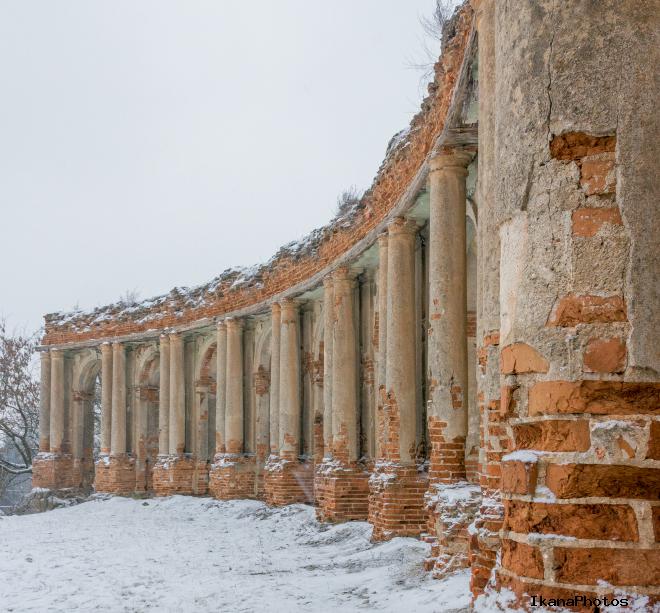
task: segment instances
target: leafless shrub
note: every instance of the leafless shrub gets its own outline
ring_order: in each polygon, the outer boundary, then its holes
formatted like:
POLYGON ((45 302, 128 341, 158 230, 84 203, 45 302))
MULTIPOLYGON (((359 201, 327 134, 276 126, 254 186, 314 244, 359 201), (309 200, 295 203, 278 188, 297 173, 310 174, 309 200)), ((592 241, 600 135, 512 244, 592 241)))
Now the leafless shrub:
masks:
POLYGON ((139 302, 140 296, 140 292, 135 288, 131 290, 127 290, 120 296, 119 303, 125 307, 135 306, 139 302))
POLYGON ((338 198, 336 207, 335 216, 337 218, 343 217, 360 208, 361 204, 362 194, 355 186, 352 186, 342 192, 338 198))
POLYGON ((422 16, 419 20, 424 35, 421 41, 421 57, 408 61, 408 67, 421 71, 420 84, 422 87, 433 78, 434 70, 434 65, 437 60, 446 41, 446 26, 450 20, 456 6, 460 3, 456 0, 436 0, 433 12, 430 16, 422 16))

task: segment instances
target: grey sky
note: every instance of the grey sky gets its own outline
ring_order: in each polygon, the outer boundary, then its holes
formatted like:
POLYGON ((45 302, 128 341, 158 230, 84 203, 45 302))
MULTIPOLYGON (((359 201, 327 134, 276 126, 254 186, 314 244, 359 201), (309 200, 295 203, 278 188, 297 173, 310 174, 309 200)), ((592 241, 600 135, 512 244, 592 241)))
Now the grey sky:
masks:
POLYGON ((350 185, 367 188, 381 163, 389 137, 407 124, 421 102, 420 74, 407 64, 422 53, 420 15, 431 14, 434 0, 283 0, 279 1, 99 0, 0 0, 0 222, 0 312, 12 326, 39 327, 43 313, 70 309, 77 303, 84 309, 114 301, 127 290, 137 288, 143 298, 166 291, 176 285, 194 285, 208 280, 231 265, 248 265, 268 259, 282 244, 298 238, 332 218, 338 193, 350 185))

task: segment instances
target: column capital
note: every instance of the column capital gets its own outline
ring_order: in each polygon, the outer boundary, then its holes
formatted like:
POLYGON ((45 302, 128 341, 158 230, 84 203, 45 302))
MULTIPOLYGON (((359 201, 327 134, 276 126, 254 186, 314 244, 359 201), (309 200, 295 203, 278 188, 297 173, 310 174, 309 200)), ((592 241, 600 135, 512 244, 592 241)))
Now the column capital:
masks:
POLYGON ((219 330, 225 330, 226 328, 226 320, 224 319, 218 319, 216 322, 216 329, 219 330))
POLYGON ((278 302, 274 302, 271 306, 271 312, 273 313, 277 313, 281 312, 281 307, 279 303, 278 302))
POLYGON ((383 247, 387 247, 387 242, 388 236, 387 231, 383 231, 385 232, 382 232, 378 235, 377 240, 379 248, 383 247))
POLYGON ((174 342, 182 342, 183 338, 181 333, 177 331, 170 331, 168 335, 171 343, 174 342))
POLYGON ((164 332, 159 335, 159 341, 161 344, 170 342, 169 341, 169 335, 166 333, 164 332))
POLYGON ((293 298, 286 297, 280 303, 282 311, 287 310, 291 311, 294 310, 298 310, 302 301, 293 298))
POLYGON ((111 342, 107 341, 106 341, 102 343, 101 342, 100 349, 102 354, 109 354, 112 350, 112 346, 111 342))
POLYGON ((48 351, 52 359, 53 358, 63 358, 64 354, 64 351, 60 348, 53 348, 48 351))
POLYGON ((243 329, 244 325, 244 321, 242 319, 233 317, 229 317, 224 320, 226 323, 227 330, 233 329, 234 330, 239 329, 243 329))
POLYGON ((324 277, 323 280, 323 285, 325 289, 332 289, 334 281, 334 273, 330 273, 324 277))
POLYGON ((332 278, 335 283, 342 281, 355 281, 355 279, 361 272, 353 270, 347 266, 341 266, 334 270, 332 274, 332 278))
POLYGON ((414 235, 417 231, 417 225, 415 220, 402 217, 396 217, 388 224, 388 236, 390 237, 398 235, 414 235))
POLYGON ((467 168, 474 156, 474 152, 459 148, 452 148, 448 149, 443 149, 435 153, 430 160, 430 165, 429 172, 432 173, 440 171, 450 171, 467 175, 467 168))

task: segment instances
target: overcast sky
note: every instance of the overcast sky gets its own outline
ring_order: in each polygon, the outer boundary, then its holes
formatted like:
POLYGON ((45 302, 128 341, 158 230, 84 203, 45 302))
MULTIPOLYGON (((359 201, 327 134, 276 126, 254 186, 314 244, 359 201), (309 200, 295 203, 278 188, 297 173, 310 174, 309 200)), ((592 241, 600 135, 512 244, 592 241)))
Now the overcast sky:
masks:
POLYGON ((283 243, 299 238, 332 218, 338 193, 350 186, 368 188, 383 158, 388 139, 407 124, 421 102, 420 72, 409 68, 411 62, 423 56, 420 17, 431 13, 435 0, 214 0, 79 0, 0 0, 0 313, 10 324, 36 330, 44 313, 80 307, 85 309, 117 300, 127 290, 137 289, 143 298, 168 291, 175 285, 194 285, 207 281, 228 267, 266 261, 283 243))

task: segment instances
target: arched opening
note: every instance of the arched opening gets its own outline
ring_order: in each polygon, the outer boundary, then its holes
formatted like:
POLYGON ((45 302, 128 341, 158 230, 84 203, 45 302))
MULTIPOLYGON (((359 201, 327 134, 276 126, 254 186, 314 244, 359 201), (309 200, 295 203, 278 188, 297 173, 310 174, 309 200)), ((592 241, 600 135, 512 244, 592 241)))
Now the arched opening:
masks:
POLYGON ((98 459, 100 451, 101 425, 101 363, 98 353, 93 350, 88 350, 74 357, 71 414, 71 430, 72 452, 74 463, 74 481, 77 486, 87 489, 92 488, 95 478, 95 463, 98 459))
POLYGON ((148 346, 137 356, 138 372, 137 386, 135 392, 135 399, 136 413, 133 425, 133 439, 136 443, 133 450, 136 460, 136 491, 153 491, 153 470, 157 459, 159 447, 159 401, 160 363, 158 351, 155 346, 148 346))

